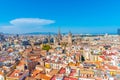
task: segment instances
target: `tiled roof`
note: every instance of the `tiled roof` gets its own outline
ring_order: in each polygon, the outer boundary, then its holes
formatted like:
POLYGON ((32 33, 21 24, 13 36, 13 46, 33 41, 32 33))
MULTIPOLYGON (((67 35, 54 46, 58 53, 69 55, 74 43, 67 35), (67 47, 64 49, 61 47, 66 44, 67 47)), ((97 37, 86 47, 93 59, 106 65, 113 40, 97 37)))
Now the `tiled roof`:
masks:
POLYGON ((64 77, 64 79, 62 80, 79 80, 76 78, 68 77, 64 77))
POLYGON ((66 68, 61 68, 59 72, 59 74, 64 74, 66 70, 64 69, 66 68))
POLYGON ((41 74, 39 74, 34 78, 38 79, 49 80, 52 78, 50 77, 45 74, 39 73, 41 74))
POLYGON ((33 74, 32 77, 35 77, 38 73, 42 72, 39 70, 35 70, 31 73, 33 74))

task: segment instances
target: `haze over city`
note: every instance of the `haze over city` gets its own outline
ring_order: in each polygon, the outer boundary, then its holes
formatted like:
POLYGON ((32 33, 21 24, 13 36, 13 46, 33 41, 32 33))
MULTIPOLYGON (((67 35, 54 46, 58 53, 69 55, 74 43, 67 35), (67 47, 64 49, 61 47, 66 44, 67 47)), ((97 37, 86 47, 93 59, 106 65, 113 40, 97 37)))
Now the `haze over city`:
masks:
POLYGON ((0 32, 9 33, 18 33, 37 32, 57 32, 59 27, 63 33, 66 32, 70 31, 69 30, 74 33, 116 33, 117 28, 119 28, 120 26, 120 2, 119 0, 68 0, 70 1, 66 0, 0 0, 0 32))

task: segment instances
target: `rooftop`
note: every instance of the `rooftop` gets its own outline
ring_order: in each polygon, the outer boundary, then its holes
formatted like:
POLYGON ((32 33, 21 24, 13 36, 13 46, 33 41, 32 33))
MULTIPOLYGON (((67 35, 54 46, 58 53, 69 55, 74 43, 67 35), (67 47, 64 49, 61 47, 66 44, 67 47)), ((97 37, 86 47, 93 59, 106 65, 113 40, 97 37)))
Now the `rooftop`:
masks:
POLYGON ((20 78, 21 77, 28 72, 30 71, 26 70, 26 71, 15 70, 7 77, 16 78, 20 78))

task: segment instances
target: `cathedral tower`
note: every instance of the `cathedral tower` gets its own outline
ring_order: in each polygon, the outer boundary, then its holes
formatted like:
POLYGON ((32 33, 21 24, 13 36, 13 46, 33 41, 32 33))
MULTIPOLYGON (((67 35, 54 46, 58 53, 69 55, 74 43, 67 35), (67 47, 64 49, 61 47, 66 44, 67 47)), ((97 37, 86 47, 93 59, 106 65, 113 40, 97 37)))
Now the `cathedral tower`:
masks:
POLYGON ((69 32, 68 37, 68 45, 72 45, 72 34, 73 33, 69 32))

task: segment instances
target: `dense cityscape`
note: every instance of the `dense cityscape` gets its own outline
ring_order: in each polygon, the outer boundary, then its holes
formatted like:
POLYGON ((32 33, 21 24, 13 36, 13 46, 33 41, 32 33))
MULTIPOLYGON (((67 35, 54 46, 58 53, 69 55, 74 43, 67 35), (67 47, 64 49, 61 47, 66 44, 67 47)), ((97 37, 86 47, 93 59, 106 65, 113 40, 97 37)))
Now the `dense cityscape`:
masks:
POLYGON ((120 0, 0 0, 0 80, 120 80, 120 0))
POLYGON ((102 35, 79 35, 73 34, 70 32, 67 34, 62 35, 59 29, 57 35, 47 34, 49 35, 14 35, 2 34, 1 32, 0 39, 1 43, 0 44, 0 80, 120 80, 120 36, 118 35, 110 35, 106 34, 102 35))

